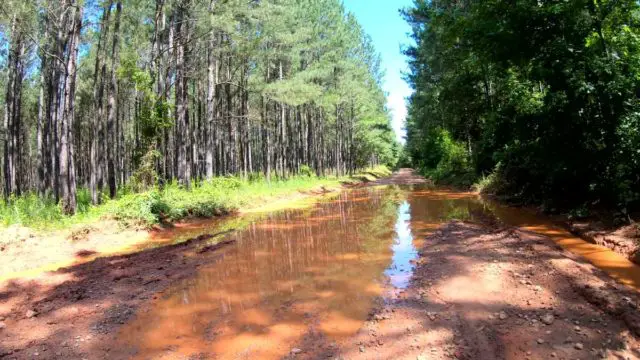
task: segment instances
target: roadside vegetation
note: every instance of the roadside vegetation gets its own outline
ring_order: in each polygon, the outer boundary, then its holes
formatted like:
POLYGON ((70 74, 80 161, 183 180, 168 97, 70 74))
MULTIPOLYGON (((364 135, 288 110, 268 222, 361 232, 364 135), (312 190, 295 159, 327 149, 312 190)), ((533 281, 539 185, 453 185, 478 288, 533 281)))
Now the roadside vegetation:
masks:
POLYGON ((190 190, 176 183, 172 183, 141 192, 123 191, 114 199, 105 198, 102 204, 93 206, 87 189, 79 190, 78 212, 74 215, 65 215, 61 205, 49 199, 32 194, 12 198, 11 201, 0 201, 0 225, 5 226, 17 225, 39 229, 64 228, 79 224, 90 224, 101 219, 117 220, 126 225, 147 226, 163 223, 170 223, 192 217, 211 217, 230 213, 243 208, 253 208, 280 197, 285 197, 297 192, 326 191, 337 188, 343 183, 352 184, 374 180, 392 174, 386 166, 378 166, 365 169, 351 176, 333 176, 319 177, 312 173, 281 179, 274 178, 269 183, 259 174, 245 180, 239 177, 218 177, 193 184, 190 190))
POLYGON ((403 13, 413 28, 415 45, 406 49, 410 62, 409 80, 416 92, 411 98, 407 128, 407 156, 420 171, 438 182, 468 187, 476 182, 476 188, 520 203, 541 204, 548 210, 571 210, 579 216, 594 207, 613 208, 622 219, 640 208, 640 55, 640 4, 636 1, 519 1, 491 0, 461 3, 454 1, 418 1, 403 13))
POLYGON ((0 222, 46 226, 104 216, 149 224, 195 216, 208 216, 229 211, 262 196, 320 184, 331 176, 341 178, 367 167, 383 164, 394 167, 399 149, 385 103, 379 54, 355 17, 337 0, 276 0, 254 1, 157 0, 41 1, 7 0, 0 5, 0 36, 5 57, 0 62, 0 118, 5 119, 0 130, 0 187, 3 191, 0 222))

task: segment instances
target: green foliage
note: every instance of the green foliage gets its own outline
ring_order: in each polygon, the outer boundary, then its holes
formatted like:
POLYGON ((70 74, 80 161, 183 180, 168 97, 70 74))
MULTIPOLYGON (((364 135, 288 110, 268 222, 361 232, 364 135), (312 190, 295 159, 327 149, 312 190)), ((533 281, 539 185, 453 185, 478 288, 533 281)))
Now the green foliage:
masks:
POLYGON ((438 183, 460 186, 470 186, 476 178, 471 162, 470 156, 464 144, 453 139, 451 135, 447 130, 440 128, 434 128, 428 135, 427 139, 422 145, 422 150, 425 155, 420 161, 419 166, 424 173, 438 183))
MULTIPOLYGON (((54 201, 50 196, 42 197, 35 193, 28 193, 21 196, 11 196, 8 200, 0 199, 0 225, 7 226, 15 224, 19 224, 23 226, 35 226, 37 227, 49 225, 65 221, 68 217, 64 215, 59 204, 54 201)), ((90 192, 85 188, 80 188, 77 193, 78 211, 78 218, 83 218, 92 211, 91 199, 90 192)))
POLYGON ((391 176, 392 172, 388 166, 384 165, 378 165, 380 166, 371 167, 364 170, 363 172, 371 175, 377 178, 381 178, 391 176))
POLYGON ((366 168, 360 171, 348 178, 342 179, 342 183, 347 184, 356 184, 362 182, 372 182, 380 178, 391 176, 392 172, 386 165, 380 165, 378 166, 366 168))
POLYGON ((304 164, 300 166, 299 174, 302 176, 313 177, 315 176, 315 173, 312 168, 305 164, 304 164))
POLYGON ((146 152, 146 153, 141 159, 140 164, 129 180, 128 187, 133 192, 140 192, 145 191, 157 185, 158 177, 155 166, 155 161, 162 156, 158 151, 151 149, 146 152))
MULTIPOLYGON (((308 190, 322 186, 334 186, 338 184, 338 179, 303 175, 283 180, 272 180, 270 184, 265 181, 262 175, 258 175, 246 181, 236 177, 219 177, 198 183, 188 190, 177 183, 168 183, 162 189, 155 186, 143 192, 134 192, 131 184, 118 193, 118 198, 111 200, 103 196, 102 205, 92 206, 90 194, 87 189, 80 189, 78 193, 78 213, 72 217, 63 214, 59 205, 49 198, 44 198, 32 193, 19 197, 13 197, 8 201, 0 201, 0 225, 7 226, 15 224, 37 228, 63 228, 80 223, 90 223, 103 218, 117 219, 127 225, 148 226, 165 222, 173 222, 189 217, 211 217, 232 212, 242 207, 252 208, 281 196, 294 192, 308 190)), ((380 167, 367 170, 380 176, 389 174, 388 168, 380 167)))
MULTIPOLYGON (((87 190, 78 191, 78 213, 84 220, 115 213, 118 218, 146 223, 177 219, 187 216, 207 216, 234 208, 243 201, 231 197, 247 184, 237 179, 201 181, 213 174, 238 174, 270 168, 281 178, 298 170, 306 181, 316 181, 316 174, 352 172, 378 163, 394 168, 401 150, 394 134, 382 84, 380 56, 353 14, 348 13, 340 0, 188 1, 82 1, 62 5, 54 1, 27 1, 9 0, 0 15, 0 45, 5 52, 13 44, 24 44, 20 122, 7 133, 20 139, 16 167, 22 193, 36 190, 52 192, 50 177, 56 175, 61 165, 50 158, 52 148, 63 134, 46 124, 71 124, 70 174, 64 179, 75 179, 77 187, 91 187, 94 199, 105 206, 91 207, 87 190), (81 10, 84 17, 76 59, 71 46, 56 46, 71 43, 70 11, 81 10), (77 61, 77 71, 67 90, 53 82, 65 74, 67 58, 77 61), (200 181, 189 192, 176 185, 161 185, 174 179, 200 181), (284 153, 293 151, 299 155, 283 161, 284 153), (51 101, 70 94, 72 101, 51 101), (112 192, 115 185, 115 199, 108 199, 105 192, 112 192), (51 121, 55 114, 64 114, 60 122, 51 121)), ((7 223, 27 223, 28 210, 35 219, 58 218, 63 223, 76 220, 57 214, 57 204, 30 196, 2 203, 3 220, 7 223)), ((7 84, 11 71, 0 71, 0 105, 4 104, 7 84)), ((249 184, 264 184, 265 174, 249 174, 249 184)), ((0 64, 10 70, 19 66, 4 63, 0 64)), ((61 184, 58 190, 74 187, 61 184)), ((270 186, 282 183, 277 178, 270 186)))
POLYGON ((144 193, 132 194, 125 195, 116 201, 106 204, 110 209, 108 212, 110 216, 118 220, 130 223, 134 222, 141 224, 155 224, 161 221, 161 217, 170 212, 170 208, 166 203, 162 194, 156 190, 144 193))
POLYGON ((12 196, 8 201, 0 200, 0 215, 1 223, 5 226, 16 224, 21 224, 25 226, 31 226, 35 221, 50 222, 55 222, 60 220, 63 216, 58 205, 52 200, 48 198, 43 198, 34 193, 30 193, 19 197, 12 196))
POLYGON ((400 149, 399 153, 398 160, 396 164, 396 168, 408 168, 412 166, 412 162, 411 155, 405 146, 404 146, 400 149))
POLYGON ((407 78, 415 89, 409 109, 407 150, 414 163, 436 179, 454 180, 467 184, 476 175, 495 173, 479 182, 479 188, 529 202, 547 203, 553 207, 573 208, 585 203, 599 203, 623 208, 640 206, 640 139, 640 100, 640 4, 636 1, 582 0, 561 2, 488 0, 468 3, 464 7, 453 1, 418 1, 404 13, 412 28, 416 45, 407 49, 411 71, 407 78), (440 129, 446 130, 451 138, 444 137, 440 129))

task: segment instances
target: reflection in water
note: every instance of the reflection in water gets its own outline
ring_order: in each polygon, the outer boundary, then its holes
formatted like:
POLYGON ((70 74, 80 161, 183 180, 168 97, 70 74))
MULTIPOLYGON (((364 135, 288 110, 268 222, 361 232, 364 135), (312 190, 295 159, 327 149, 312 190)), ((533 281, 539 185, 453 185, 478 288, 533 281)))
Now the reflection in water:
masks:
POLYGON ((385 278, 383 273, 390 263, 394 224, 396 219, 398 189, 389 188, 345 192, 340 199, 321 204, 313 212, 287 211, 253 224, 235 235, 236 244, 223 249, 217 261, 200 270, 196 277, 174 287, 146 313, 140 313, 136 319, 121 330, 120 338, 123 344, 136 346, 138 358, 170 358, 177 355, 214 354, 218 358, 281 358, 313 328, 336 340, 355 333, 366 318, 376 298, 381 295, 385 278))
MULTIPOLYGON (((333 342, 348 339, 360 328, 388 282, 401 289, 408 285, 413 268, 411 261, 417 257, 416 250, 424 245, 424 239, 435 231, 442 223, 452 219, 472 220, 477 217, 494 216, 504 222, 547 234, 562 244, 575 249, 622 281, 638 285, 640 268, 606 251, 597 251, 595 262, 586 250, 594 246, 558 230, 547 222, 520 210, 507 208, 481 201, 474 194, 415 188, 379 187, 345 192, 337 199, 322 203, 309 211, 296 210, 277 213, 255 222, 233 236, 237 242, 216 253, 217 259, 199 271, 197 276, 173 287, 146 312, 140 313, 136 319, 121 329, 119 340, 128 353, 126 357, 164 359, 202 354, 219 359, 277 359, 285 355, 311 332, 319 332, 333 342)), ((174 233, 175 238, 196 236, 198 231, 213 233, 217 230, 204 223, 174 233)))
POLYGON ((398 216, 395 227, 396 235, 392 249, 393 250, 392 265, 384 272, 389 278, 392 285, 397 288, 403 289, 407 287, 411 278, 415 266, 411 261, 416 259, 418 255, 417 251, 413 243, 413 238, 410 226, 411 215, 410 213, 411 207, 409 203, 405 201, 398 207, 398 216))

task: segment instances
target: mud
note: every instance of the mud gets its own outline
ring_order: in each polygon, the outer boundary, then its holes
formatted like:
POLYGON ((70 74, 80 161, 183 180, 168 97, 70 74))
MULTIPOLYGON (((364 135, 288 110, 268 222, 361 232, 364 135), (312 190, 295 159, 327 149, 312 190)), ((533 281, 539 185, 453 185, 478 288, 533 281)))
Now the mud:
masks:
POLYGON ((593 219, 589 220, 581 221, 576 220, 572 221, 564 221, 565 227, 574 234, 595 244, 603 246, 623 255, 633 262, 640 265, 640 225, 636 223, 629 225, 619 226, 607 225, 601 221, 593 219))
MULTIPOLYGON (((376 309, 369 320, 352 340, 342 345, 338 356, 345 359, 633 359, 639 358, 637 292, 616 282, 592 265, 563 250, 548 238, 513 228, 496 229, 480 224, 455 221, 447 224, 425 240, 411 285, 407 290, 394 293, 386 304, 376 309)), ((300 358, 314 359, 316 354, 310 353, 300 358)))
POLYGON ((474 194, 424 188, 425 180, 406 169, 372 185, 407 184, 416 188, 376 187, 353 190, 308 210, 285 211, 251 224, 243 231, 220 230, 201 222, 163 235, 190 240, 123 256, 104 257, 32 278, 0 282, 0 359, 395 359, 633 359, 640 358, 638 293, 634 286, 638 268, 611 258, 598 247, 594 258, 607 273, 586 260, 594 256, 592 248, 545 223, 512 210, 479 201, 474 194), (572 247, 586 258, 571 252, 572 247))

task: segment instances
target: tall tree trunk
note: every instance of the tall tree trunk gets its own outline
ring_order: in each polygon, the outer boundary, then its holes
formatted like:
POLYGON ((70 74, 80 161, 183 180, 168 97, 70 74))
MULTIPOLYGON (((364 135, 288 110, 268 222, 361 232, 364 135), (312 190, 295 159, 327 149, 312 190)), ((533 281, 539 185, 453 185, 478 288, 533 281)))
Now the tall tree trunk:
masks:
POLYGON ((63 114, 61 118, 60 145, 60 170, 61 192, 61 203, 64 214, 74 214, 77 206, 76 201, 76 182, 73 146, 73 138, 72 134, 74 115, 74 101, 75 91, 78 47, 82 16, 82 7, 77 7, 75 1, 72 4, 74 16, 70 22, 67 61, 64 92, 63 95, 63 114))
POLYGON ((107 107, 107 136, 109 147, 107 154, 107 174, 110 197, 114 198, 116 194, 116 179, 115 156, 117 153, 117 147, 115 123, 116 121, 118 86, 116 71, 119 57, 119 32, 122 7, 121 1, 116 1, 116 10, 111 52, 111 62, 109 92, 107 107))
POLYGON ((20 20, 15 15, 11 22, 11 43, 7 60, 8 74, 5 102, 5 107, 4 130, 5 134, 4 153, 4 173, 5 177, 4 182, 5 187, 4 192, 6 197, 12 194, 20 195, 20 184, 19 173, 22 167, 21 160, 21 134, 22 130, 21 119, 22 84, 24 75, 24 65, 23 60, 25 48, 24 47, 22 30, 20 28, 20 20))
POLYGON ((103 139, 100 129, 103 118, 104 111, 103 106, 104 82, 104 75, 105 69, 101 67, 103 53, 102 46, 108 32, 108 23, 113 2, 114 1, 110 0, 104 6, 97 46, 93 80, 94 92, 94 109, 96 112, 96 116, 91 117, 91 122, 90 157, 90 189, 92 201, 94 205, 99 203, 98 191, 98 187, 100 163, 98 157, 99 139, 103 139), (103 76, 100 76, 101 72, 103 76))
POLYGON ((176 144, 178 152, 177 162, 178 168, 178 180, 189 189, 190 186, 190 166, 188 162, 188 130, 189 126, 188 113, 188 91, 186 82, 185 55, 186 41, 188 33, 186 12, 188 4, 188 0, 183 0, 178 6, 175 24, 176 48, 176 60, 175 91, 176 113, 176 129, 177 131, 176 144))
POLYGON ((214 175, 213 160, 215 143, 213 133, 214 127, 216 87, 215 70, 216 66, 213 51, 215 44, 216 35, 213 31, 209 43, 209 47, 207 51, 207 92, 206 115, 206 127, 207 131, 206 138, 206 178, 211 179, 214 175))

